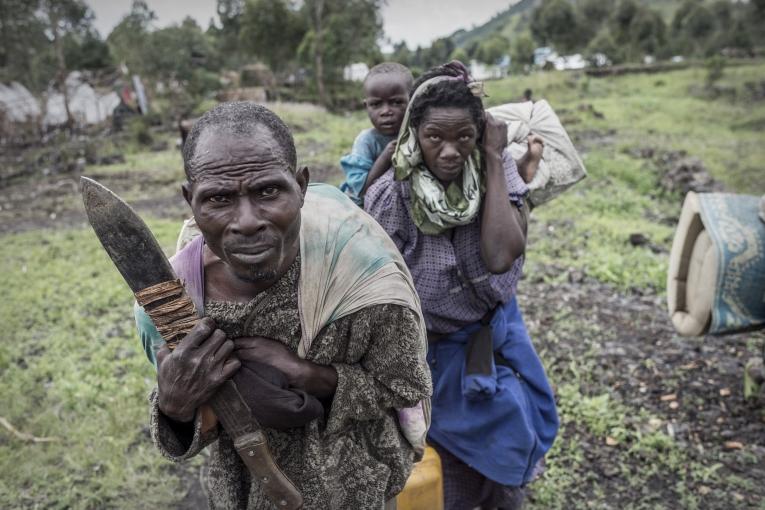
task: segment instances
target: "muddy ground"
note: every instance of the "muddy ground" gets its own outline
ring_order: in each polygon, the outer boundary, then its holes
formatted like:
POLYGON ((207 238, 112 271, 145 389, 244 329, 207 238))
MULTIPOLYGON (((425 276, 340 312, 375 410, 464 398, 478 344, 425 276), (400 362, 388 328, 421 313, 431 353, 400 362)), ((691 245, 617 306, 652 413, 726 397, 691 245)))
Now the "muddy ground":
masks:
MULTIPOLYGON (((760 508, 765 498, 765 417, 762 399, 745 401, 742 386, 744 365, 763 344, 763 334, 745 334, 719 338, 710 337, 689 339, 676 336, 667 315, 665 300, 655 294, 621 293, 606 285, 591 281, 551 285, 531 279, 521 283, 519 296, 531 334, 558 386, 579 376, 585 395, 597 396, 606 393, 625 408, 624 426, 662 432, 673 439, 685 455, 680 468, 688 478, 686 491, 699 497, 699 508, 760 508), (570 369, 572 360, 581 360, 583 374, 574 375, 570 369), (706 468, 715 473, 705 480, 701 474, 706 468), (738 487, 734 486, 739 479, 751 481, 738 487), (652 417, 647 420, 640 417, 644 412, 652 417)), ((566 499, 575 507, 618 508, 643 502, 645 507, 684 508, 688 506, 677 501, 679 473, 659 470, 636 485, 633 478, 649 471, 644 464, 652 462, 656 452, 630 453, 631 442, 615 444, 583 427, 568 425, 562 431, 563 436, 575 437, 584 455, 580 462, 567 463, 579 479, 592 481, 570 489, 566 499)))
POLYGON ((0 160, 0 234, 50 228, 61 228, 87 225, 79 190, 79 177, 83 175, 97 180, 119 194, 130 192, 130 204, 141 214, 146 214, 162 218, 183 218, 188 209, 180 193, 179 176, 165 170, 137 175, 128 171, 118 172, 108 171, 109 165, 90 165, 84 156, 80 157, 78 151, 85 151, 76 144, 69 144, 74 146, 74 155, 64 159, 54 149, 41 147, 21 148, 4 147, 0 160), (37 153, 33 158, 29 153, 37 153))

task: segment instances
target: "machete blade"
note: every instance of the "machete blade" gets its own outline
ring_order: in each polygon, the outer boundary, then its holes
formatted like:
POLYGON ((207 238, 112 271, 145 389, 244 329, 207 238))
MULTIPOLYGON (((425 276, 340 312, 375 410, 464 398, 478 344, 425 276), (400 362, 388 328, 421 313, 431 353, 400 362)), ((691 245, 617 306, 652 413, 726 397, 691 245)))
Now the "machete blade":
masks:
POLYGON ((132 208, 106 187, 92 179, 81 177, 82 195, 86 212, 90 223, 105 250, 134 293, 159 283, 176 279, 175 273, 155 238, 148 227, 132 208))

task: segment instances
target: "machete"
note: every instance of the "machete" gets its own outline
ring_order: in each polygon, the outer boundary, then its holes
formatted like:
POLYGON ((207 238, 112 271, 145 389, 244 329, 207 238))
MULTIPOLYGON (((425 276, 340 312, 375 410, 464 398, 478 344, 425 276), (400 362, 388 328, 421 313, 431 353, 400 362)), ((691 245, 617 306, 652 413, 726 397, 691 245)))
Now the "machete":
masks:
MULTIPOLYGON (((141 304, 141 296, 152 289, 159 289, 159 299, 144 306, 168 345, 172 349, 199 319, 193 306, 158 243, 147 226, 133 209, 107 188, 92 179, 81 177, 82 195, 88 219, 103 247, 141 304), (163 314, 172 317, 170 333, 160 324, 165 322, 163 314), (169 286, 178 288, 176 297, 164 291, 169 286)), ((302 496, 293 484, 276 464, 267 445, 265 433, 254 418, 233 381, 229 380, 224 383, 209 403, 222 425, 233 441, 235 448, 249 471, 253 480, 258 480, 268 498, 279 508, 296 510, 302 507, 302 496)))

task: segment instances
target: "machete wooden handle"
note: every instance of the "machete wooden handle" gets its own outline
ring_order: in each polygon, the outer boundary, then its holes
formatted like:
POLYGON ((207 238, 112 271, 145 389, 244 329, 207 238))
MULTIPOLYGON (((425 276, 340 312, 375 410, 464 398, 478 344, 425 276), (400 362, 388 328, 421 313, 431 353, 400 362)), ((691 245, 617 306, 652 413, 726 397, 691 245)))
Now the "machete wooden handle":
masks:
POLYGON ((260 484, 266 496, 280 509, 297 510, 302 508, 303 498, 291 480, 286 476, 275 462, 268 446, 264 431, 252 416, 248 407, 232 380, 227 380, 209 402, 214 412, 233 441, 235 448, 250 472, 252 479, 260 484))
POLYGON ((253 477, 258 480, 267 497, 279 508, 294 510, 302 509, 303 501, 302 496, 292 483, 280 469, 273 459, 262 430, 238 437, 234 442, 234 446, 248 468, 253 477))

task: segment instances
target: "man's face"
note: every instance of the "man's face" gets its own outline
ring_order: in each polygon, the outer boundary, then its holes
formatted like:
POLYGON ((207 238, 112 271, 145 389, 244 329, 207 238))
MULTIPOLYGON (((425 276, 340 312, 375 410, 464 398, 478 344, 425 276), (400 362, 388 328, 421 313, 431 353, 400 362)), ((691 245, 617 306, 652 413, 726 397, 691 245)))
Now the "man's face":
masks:
POLYGON ((365 97, 364 103, 370 120, 375 128, 382 133, 389 136, 397 135, 402 124, 409 98, 409 92, 406 81, 402 76, 392 73, 387 73, 371 76, 364 85, 365 97))
POLYGON ((199 138, 192 163, 194 182, 184 187, 184 194, 192 209, 196 221, 210 250, 229 266, 234 275, 241 279, 253 282, 274 280, 289 267, 299 250, 300 210, 307 184, 307 170, 294 174, 279 145, 267 129, 261 127, 251 136, 235 135, 208 129, 199 138))

